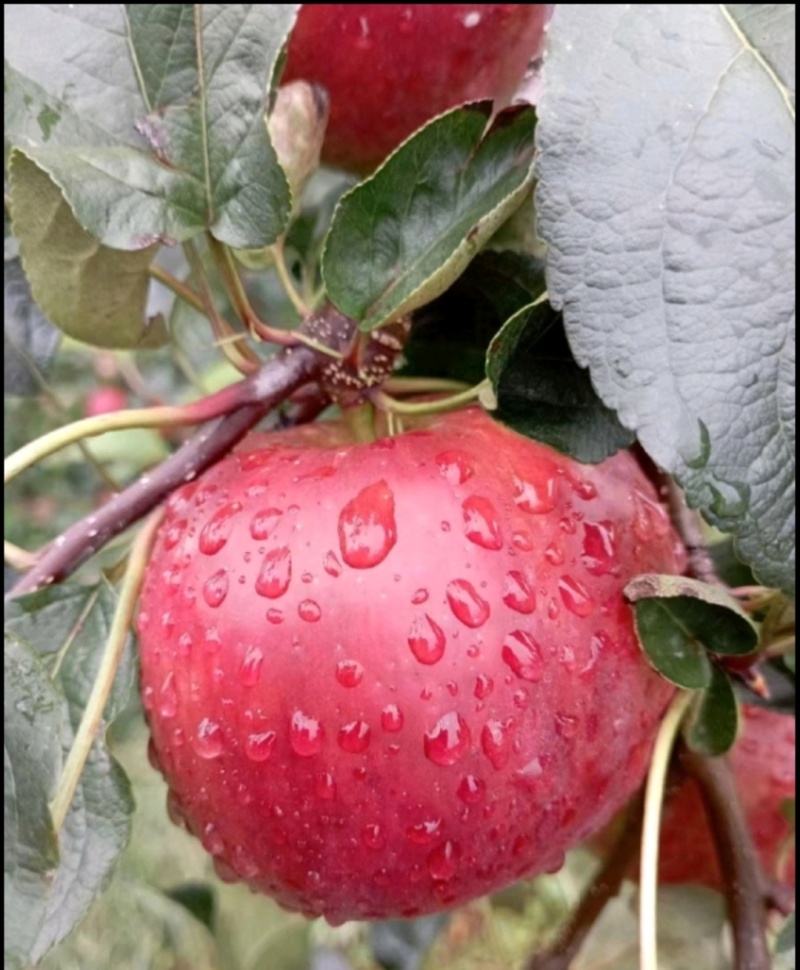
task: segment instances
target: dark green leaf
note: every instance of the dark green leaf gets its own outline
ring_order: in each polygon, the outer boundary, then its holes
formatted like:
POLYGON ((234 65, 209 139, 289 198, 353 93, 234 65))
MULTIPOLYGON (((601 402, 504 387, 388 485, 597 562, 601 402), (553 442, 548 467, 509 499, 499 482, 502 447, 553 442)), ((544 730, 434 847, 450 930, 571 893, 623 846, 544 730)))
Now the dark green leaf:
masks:
POLYGON ((598 395, 638 437, 653 459, 680 480, 690 500, 720 528, 737 536, 740 553, 764 584, 794 589, 795 499, 794 436, 794 262, 795 244, 794 5, 564 5, 557 6, 550 29, 538 134, 537 228, 548 245, 548 293, 553 306, 564 311, 567 335, 579 365, 588 366, 598 395))
POLYGON ((34 650, 15 634, 6 632, 4 638, 4 887, 5 911, 4 965, 9 970, 28 965, 33 945, 45 919, 59 855, 48 804, 55 794, 61 767, 60 719, 63 702, 34 650))
MULTIPOLYGON (((37 960, 74 928, 107 883, 128 838, 133 802, 127 778, 101 739, 94 744, 60 835, 61 860, 54 879, 46 918, 31 954, 37 960)), ((66 755, 69 750, 93 685, 110 628, 116 603, 115 593, 105 582, 96 587, 57 586, 11 601, 8 607, 7 628, 26 638, 39 653, 63 691, 61 734, 66 755)), ((124 653, 105 712, 106 725, 126 707, 133 684, 135 669, 133 651, 130 642, 124 653)))
POLYGON ((15 151, 11 156, 10 177, 14 231, 19 241, 22 263, 33 294, 52 322, 68 335, 93 345, 111 348, 151 348, 166 343, 168 335, 162 318, 148 319, 146 313, 150 283, 148 270, 157 250, 155 245, 130 254, 101 245, 79 225, 59 189, 45 172, 21 153, 15 151))
POLYGON ((638 637, 652 665, 667 679, 679 686, 688 689, 701 689, 710 685, 712 676, 712 665, 705 648, 673 612, 671 600, 647 599, 634 604, 635 623, 638 637))
POLYGON ((265 101, 279 52, 296 17, 297 4, 230 5, 210 4, 62 5, 16 5, 6 10, 6 137, 55 181, 82 227, 109 247, 138 250, 151 243, 186 239, 207 229, 223 242, 241 248, 268 245, 283 231, 291 206, 290 190, 271 143, 264 120, 265 101))
POLYGON ((521 202, 531 183, 535 113, 529 105, 505 110, 490 123, 491 102, 477 102, 439 116, 404 143, 371 178, 355 187, 339 202, 323 253, 323 275, 329 296, 341 311, 359 321, 363 330, 371 329, 427 303, 446 290, 463 271, 484 243, 521 202))
POLYGON ((686 741, 691 749, 707 757, 714 757, 726 753, 733 745, 736 739, 738 728, 738 707, 735 693, 728 675, 714 664, 710 685, 695 698, 685 730, 686 741))
POLYGON ((492 385, 498 405, 492 415, 517 431, 584 462, 598 462, 633 443, 634 435, 621 426, 614 412, 605 407, 594 391, 587 370, 578 366, 571 354, 564 332, 561 316, 546 301, 524 308, 510 318, 490 344, 486 360, 486 373, 492 385))
POLYGON ((4 393, 20 396, 32 395, 41 392, 40 376, 45 373, 59 345, 61 334, 47 319, 34 301, 19 258, 4 261, 4 393))
POLYGON ((708 547, 708 551, 711 556, 716 574, 725 584, 732 588, 743 586, 758 585, 750 567, 737 556, 732 538, 727 537, 721 541, 712 543, 708 547))
POLYGON ((758 645, 758 630, 733 597, 725 589, 686 577, 651 574, 645 574, 634 579, 625 588, 626 597, 637 604, 645 599, 654 597, 668 607, 676 622, 711 653, 733 656, 745 656, 754 652, 758 645))
POLYGON ((213 922, 215 910, 215 899, 214 890, 208 884, 191 882, 177 886, 167 891, 166 896, 185 907, 194 917, 213 931, 213 922))
POLYGON ((485 376, 485 358, 489 343, 506 320, 541 295, 545 289, 543 264, 533 257, 507 252, 482 252, 474 259, 461 277, 440 297, 415 314, 411 337, 404 351, 406 363, 402 373, 453 378, 477 385, 485 376))

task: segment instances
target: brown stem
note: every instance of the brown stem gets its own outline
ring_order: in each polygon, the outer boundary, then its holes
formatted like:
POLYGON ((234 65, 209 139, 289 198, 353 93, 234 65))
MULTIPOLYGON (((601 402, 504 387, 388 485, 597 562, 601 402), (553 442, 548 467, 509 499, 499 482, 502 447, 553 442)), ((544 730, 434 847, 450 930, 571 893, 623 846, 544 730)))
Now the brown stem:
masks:
POLYGON ((176 452, 155 469, 115 496, 103 507, 68 529, 38 555, 36 565, 17 582, 9 595, 18 596, 63 579, 97 551, 160 503, 178 486, 194 478, 221 458, 270 410, 315 377, 319 369, 319 356, 308 348, 301 347, 282 350, 250 379, 252 401, 239 406, 202 428, 176 452))
POLYGON ((643 795, 640 794, 630 808, 621 833, 589 887, 585 891, 578 906, 554 943, 546 950, 532 956, 525 970, 567 970, 579 951, 592 928, 609 900, 616 896, 625 877, 629 874, 640 847, 643 812, 643 795))
POLYGON ((716 573, 716 569, 703 535, 699 513, 688 507, 682 491, 671 477, 664 476, 664 486, 668 505, 673 523, 681 536, 688 556, 689 574, 698 580, 717 586, 725 586, 716 573))
POLYGON ((756 849, 735 788, 729 764, 724 758, 705 758, 682 745, 680 755, 681 763, 687 772, 699 783, 716 843, 718 859, 723 876, 734 940, 735 970, 770 970, 771 960, 767 946, 764 903, 766 885, 761 870, 756 849))

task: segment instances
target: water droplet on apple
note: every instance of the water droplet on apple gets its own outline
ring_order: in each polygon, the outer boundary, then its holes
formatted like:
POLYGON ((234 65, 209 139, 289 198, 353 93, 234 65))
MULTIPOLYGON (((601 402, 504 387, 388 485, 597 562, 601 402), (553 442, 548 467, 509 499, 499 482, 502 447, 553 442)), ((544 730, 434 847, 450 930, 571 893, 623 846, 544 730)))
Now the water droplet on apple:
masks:
POLYGON ((283 611, 273 608, 266 611, 266 618, 271 624, 276 625, 282 623, 284 619, 283 611))
POLYGON ((479 674, 476 678, 474 690, 474 695, 477 699, 482 700, 486 699, 492 692, 494 688, 494 682, 492 678, 485 674, 479 674))
POLYGON ((323 772, 318 775, 315 791, 318 798, 328 801, 333 801, 336 797, 336 782, 331 772, 323 772))
POLYGON ((359 492, 344 508, 339 516, 338 531, 341 552, 345 563, 353 568, 362 569, 374 567, 385 559, 397 541, 396 523, 394 516, 394 496, 387 483, 382 480, 359 492))
POLYGON ((561 565, 564 561, 564 553, 560 546, 557 543, 553 542, 546 547, 543 554, 546 561, 553 565, 561 565))
POLYGON ((254 515, 250 523, 250 535, 258 542, 268 538, 272 533, 280 520, 283 513, 280 509, 262 509, 254 515))
POLYGON ((203 596, 205 601, 210 607, 215 608, 219 607, 223 602, 227 595, 229 587, 229 579, 226 569, 220 569, 211 576, 205 583, 203 587, 203 596))
POLYGON ((419 845, 424 845, 429 844, 437 839, 440 835, 442 827, 442 818, 436 818, 423 821, 408 827, 406 830, 406 837, 413 843, 419 845))
POLYGON ((247 648, 240 670, 240 680, 243 686, 248 687, 255 686, 259 680, 264 658, 262 651, 256 646, 252 645, 247 648))
POLYGON ((164 531, 163 535, 164 547, 168 550, 174 548, 181 539, 187 527, 188 523, 186 519, 172 520, 164 531))
POLYGON ((514 723, 512 719, 502 721, 495 719, 490 719, 483 727, 481 735, 481 747, 485 755, 496 770, 502 769, 510 758, 512 737, 514 723))
POLYGON ((470 774, 465 776, 461 779, 456 792, 459 798, 466 804, 476 804, 482 801, 486 793, 486 784, 482 779, 470 774))
POLYGON ((497 551, 503 548, 503 541, 497 511, 489 500, 481 496, 471 496, 462 503, 464 530, 466 537, 475 544, 490 551, 497 551))
POLYGON ((385 706, 381 713, 381 724, 383 729, 391 734, 397 732, 402 729, 404 722, 404 716, 396 704, 390 704, 385 706))
POLYGON ((200 552, 206 555, 214 555, 224 547, 231 533, 235 516, 241 510, 242 506, 240 502, 233 502, 224 506, 215 513, 203 528, 199 536, 198 545, 200 552))
POLYGON ((216 758, 223 752, 223 738, 220 726, 208 718, 203 718, 198 724, 193 744, 194 749, 201 758, 209 760, 216 758))
POLYGON ((474 469, 467 455, 457 450, 451 450, 439 454, 435 459, 439 471, 449 484, 454 486, 462 484, 474 475, 474 469))
POLYGON ((382 830, 380 824, 367 824, 362 831, 362 840, 365 846, 372 849, 381 849, 385 847, 385 838, 382 830))
POLYGON ((175 716, 177 709, 177 691, 175 685, 174 672, 170 671, 167 675, 161 687, 159 698, 159 710, 162 717, 170 718, 175 716))
POLYGON ((436 663, 443 657, 446 645, 446 637, 443 630, 426 614, 414 618, 408 636, 408 644, 412 652, 418 661, 424 664, 431 665, 436 663))
POLYGON ((142 694, 142 700, 143 706, 146 711, 152 710, 154 706, 155 692, 154 688, 150 685, 144 687, 142 694))
POLYGON ((510 608, 522 614, 529 614, 535 611, 536 600, 534 591, 523 574, 516 570, 511 570, 506 575, 504 583, 503 602, 510 608))
POLYGON ((421 588, 415 591, 412 597, 411 602, 415 605, 420 605, 427 601, 429 597, 429 593, 427 589, 421 588))
POLYGON ((220 634, 216 626, 212 626, 207 629, 204 635, 204 649, 207 653, 212 654, 218 652, 222 643, 220 634))
POLYGON ((424 734, 424 751, 427 758, 437 765, 448 766, 455 764, 470 749, 471 739, 469 728, 465 720, 456 711, 450 711, 442 716, 436 724, 424 734))
POLYGON ((366 750, 369 746, 371 738, 371 732, 368 724, 362 720, 357 720, 347 724, 340 729, 337 739, 339 745, 345 752, 356 754, 361 753, 366 750))
POLYGON ((298 607, 298 613, 301 619, 312 624, 318 622, 321 617, 321 608, 314 600, 308 599, 301 602, 298 607))
POLYGON ((559 591, 563 602, 567 609, 578 617, 586 618, 595 610, 595 602, 585 587, 571 576, 565 575, 559 581, 559 591))
POLYGON ((597 489, 593 482, 587 480, 582 481, 577 481, 573 482, 573 490, 579 497, 585 501, 590 501, 598 496, 597 489))
POLYGON ((321 751, 323 743, 323 728, 317 719, 308 716, 300 710, 296 710, 292 716, 290 724, 290 743, 293 750, 299 755, 305 757, 313 756, 321 751))
POLYGON ((363 678, 364 670, 363 666, 357 661, 353 660, 344 660, 337 663, 335 670, 336 679, 342 687, 353 688, 360 684, 363 678))
POLYGON ((323 566, 326 573, 335 578, 341 575, 343 567, 334 552, 330 551, 326 554, 323 562, 323 566))
POLYGON ((556 495, 557 471, 556 466, 546 460, 542 460, 535 469, 531 468, 527 470, 525 477, 515 476, 514 483, 514 501, 522 511, 532 514, 542 514, 552 511, 556 504, 556 495))
POLYGON ((542 678, 544 671, 544 662, 542 652, 538 642, 525 630, 516 630, 507 635, 502 646, 502 659, 518 678, 537 684, 542 678))
POLYGON ((446 589, 446 596, 453 614, 465 625, 471 628, 477 628, 483 625, 490 615, 490 608, 488 602, 481 597, 467 580, 458 579, 450 582, 446 589))
POLYGON ((264 732, 248 734, 244 746, 245 754, 251 761, 258 762, 262 762, 268 759, 272 755, 276 741, 276 734, 273 730, 264 732))
POLYGON ((512 538, 513 545, 519 550, 525 552, 532 551, 534 545, 532 536, 527 531, 518 531, 513 533, 512 538))
POLYGON ((266 552, 255 585, 256 592, 260 595, 269 598, 276 599, 283 595, 289 587, 292 571, 292 563, 290 551, 285 545, 266 552))
POLYGON ((445 881, 452 879, 457 873, 461 853, 456 843, 449 840, 433 849, 429 855, 427 862, 429 873, 434 880, 445 881))
POLYGON ((192 637, 188 632, 184 632, 179 638, 177 644, 179 656, 186 657, 191 653, 191 651, 193 644, 192 637))
POLYGON ((614 525, 611 521, 584 522, 584 533, 582 561, 588 572, 595 576, 599 576, 613 572, 618 564, 614 525))
POLYGON ((185 731, 181 728, 175 728, 172 733, 172 738, 173 744, 176 748, 180 748, 184 746, 186 742, 186 738, 185 731))

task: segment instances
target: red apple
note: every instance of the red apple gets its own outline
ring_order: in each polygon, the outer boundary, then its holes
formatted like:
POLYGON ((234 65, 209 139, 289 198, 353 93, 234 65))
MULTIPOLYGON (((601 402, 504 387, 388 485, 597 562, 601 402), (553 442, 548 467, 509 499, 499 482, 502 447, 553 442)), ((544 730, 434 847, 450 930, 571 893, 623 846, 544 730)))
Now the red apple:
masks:
POLYGON ((89 391, 85 398, 83 410, 85 417, 95 417, 104 414, 122 410, 128 407, 128 397, 122 389, 112 386, 99 386, 89 391))
POLYGON ((521 81, 529 62, 542 52, 545 25, 553 4, 303 4, 289 42, 284 81, 301 79, 322 84, 330 95, 330 117, 322 155, 326 163, 362 173, 373 169, 410 134, 434 116, 463 102, 486 98, 507 102, 521 81))

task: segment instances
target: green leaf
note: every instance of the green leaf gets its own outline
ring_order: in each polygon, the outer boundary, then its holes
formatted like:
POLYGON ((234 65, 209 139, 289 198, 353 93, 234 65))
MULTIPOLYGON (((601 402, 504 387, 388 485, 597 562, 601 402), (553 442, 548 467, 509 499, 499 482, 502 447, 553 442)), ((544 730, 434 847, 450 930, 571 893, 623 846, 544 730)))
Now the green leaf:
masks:
POLYGON ((296 15, 298 4, 228 5, 146 4, 18 5, 6 12, 6 138, 46 172, 63 193, 80 226, 106 245, 121 249, 139 249, 155 242, 183 241, 207 229, 221 241, 241 249, 271 244, 284 229, 291 207, 290 190, 271 143, 264 118, 265 101, 278 57, 296 15))
POLYGON ((785 665, 792 674, 795 674, 795 650, 791 650, 784 654, 782 658, 785 665))
POLYGON ((734 598, 723 588, 686 577, 654 574, 644 574, 631 581, 623 591, 629 600, 636 603, 654 597, 667 604, 679 623, 686 626, 693 636, 711 653, 732 656, 745 656, 754 652, 758 646, 758 632, 756 627, 734 598))
POLYGON ((111 348, 150 348, 164 344, 169 338, 162 318, 147 319, 146 312, 150 281, 147 271, 158 247, 152 246, 134 253, 126 253, 101 245, 79 225, 60 191, 43 170, 19 152, 12 152, 10 177, 14 231, 19 241, 22 263, 34 297, 52 322, 69 336, 96 346, 111 348))
POLYGON ((736 740, 739 722, 738 705, 731 681, 723 670, 713 665, 711 683, 695 698, 685 730, 686 741, 691 749, 707 757, 719 756, 730 750, 736 740))
POLYGON ((492 385, 498 405, 492 415, 517 431, 584 462, 599 462, 632 443, 635 437, 619 423, 615 413, 606 408, 593 389, 587 370, 578 366, 571 354, 563 329, 561 316, 546 301, 524 308, 509 319, 490 344, 486 359, 486 374, 492 385))
MULTIPOLYGON (((128 839, 133 802, 127 778, 100 738, 93 747, 60 834, 61 860, 54 879, 47 914, 31 953, 36 961, 73 929, 105 886, 128 839)), ((104 582, 93 588, 63 585, 47 588, 9 602, 7 626, 15 635, 25 636, 64 693, 61 705, 61 736, 66 757, 82 716, 106 644, 116 604, 115 592, 104 582)), ((124 653, 104 714, 107 725, 127 706, 135 678, 134 654, 130 642, 124 653)))
POLYGON ((48 805, 55 792, 61 767, 60 715, 62 702, 43 665, 32 648, 15 634, 6 632, 4 638, 4 890, 5 906, 4 965, 9 970, 28 964, 33 946, 45 918, 52 889, 54 872, 59 860, 58 846, 48 805))
POLYGON ((531 183, 535 113, 529 105, 503 110, 490 122, 491 102, 477 102, 439 116, 401 145, 373 176, 347 193, 338 204, 323 255, 323 275, 329 297, 343 313, 359 321, 362 330, 369 330, 432 301, 455 281, 484 243, 522 201, 531 183))
POLYGON ((41 376, 45 373, 57 350, 62 335, 47 319, 32 298, 30 287, 18 258, 4 261, 4 393, 19 396, 35 395, 41 391, 41 376))
POLYGON ((763 583, 793 591, 795 546, 794 287, 795 222, 794 5, 568 5, 558 5, 550 25, 543 94, 538 106, 537 230, 548 245, 548 293, 552 304, 564 312, 567 336, 578 363, 590 369, 593 384, 601 398, 637 436, 653 460, 678 478, 689 498, 719 528, 736 536, 739 552, 763 583))
POLYGON ((775 947, 775 953, 780 958, 780 962, 778 966, 779 970, 794 970, 796 954, 796 915, 793 911, 785 921, 778 935, 775 947))

